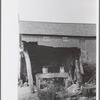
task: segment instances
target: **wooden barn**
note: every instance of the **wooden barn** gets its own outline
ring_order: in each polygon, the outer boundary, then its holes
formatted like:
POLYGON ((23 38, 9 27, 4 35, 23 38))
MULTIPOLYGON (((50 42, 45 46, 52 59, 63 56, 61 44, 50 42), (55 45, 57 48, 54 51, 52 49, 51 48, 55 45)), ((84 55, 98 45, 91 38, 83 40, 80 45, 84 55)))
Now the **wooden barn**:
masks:
MULTIPOLYGON (((80 60, 80 55, 82 59, 82 60, 86 61, 87 60, 91 61, 96 62, 96 24, 74 23, 62 23, 44 22, 25 21, 20 21, 19 23, 20 41, 20 48, 23 48, 24 55, 21 51, 21 68, 22 66, 26 66, 21 70, 22 72, 25 71, 27 72, 27 75, 26 74, 21 76, 21 77, 25 76, 28 76, 28 81, 31 87, 33 86, 33 81, 36 81, 35 75, 39 73, 42 73, 42 67, 44 66, 48 67, 48 72, 55 73, 59 72, 59 68, 62 66, 66 67, 65 68, 65 72, 68 72, 71 67, 71 62, 74 63, 75 59, 80 60)), ((37 82, 36 84, 38 84, 37 82)), ((72 77, 73 79, 73 76, 72 77)))

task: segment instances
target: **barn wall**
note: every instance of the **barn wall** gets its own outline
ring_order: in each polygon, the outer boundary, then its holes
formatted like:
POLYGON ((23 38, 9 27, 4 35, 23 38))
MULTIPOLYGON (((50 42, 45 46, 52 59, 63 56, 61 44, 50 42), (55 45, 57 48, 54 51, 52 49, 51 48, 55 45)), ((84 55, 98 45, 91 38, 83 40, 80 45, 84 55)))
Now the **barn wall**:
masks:
POLYGON ((96 40, 86 40, 85 44, 86 46, 86 50, 88 54, 90 60, 97 62, 96 61, 96 40))
POLYGON ((68 41, 67 39, 63 39, 63 37, 53 37, 49 36, 51 37, 45 36, 22 36, 22 41, 33 42, 38 42, 38 45, 50 46, 55 47, 77 47, 78 43, 78 39, 72 38, 68 38, 68 41))
POLYGON ((75 37, 77 38, 71 37, 64 37, 50 36, 27 36, 23 35, 21 39, 22 41, 31 42, 38 42, 38 45, 41 45, 53 47, 77 47, 81 49, 82 53, 85 54, 83 52, 86 52, 86 55, 88 55, 88 59, 92 61, 96 61, 96 38, 83 38, 75 37))

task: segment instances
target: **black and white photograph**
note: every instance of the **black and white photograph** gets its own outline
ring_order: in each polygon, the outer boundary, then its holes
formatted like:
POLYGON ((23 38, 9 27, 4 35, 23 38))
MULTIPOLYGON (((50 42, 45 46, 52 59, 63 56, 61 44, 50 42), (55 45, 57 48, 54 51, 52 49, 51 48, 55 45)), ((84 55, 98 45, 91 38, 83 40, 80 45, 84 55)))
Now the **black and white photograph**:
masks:
POLYGON ((20 49, 21 47, 20 56, 20 71, 18 80, 19 96, 19 100, 96 100, 96 47, 96 24, 70 23, 59 23, 43 22, 25 21, 21 21, 19 22, 20 26, 20 49), (31 96, 30 94, 31 91, 31 96))
MULTIPOLYGON (((13 33, 11 42, 14 44, 10 46, 14 49, 12 51, 8 45, 8 52, 13 52, 12 56, 13 60, 13 66, 11 67, 5 63, 8 67, 6 67, 6 73, 8 68, 10 67, 15 70, 10 72, 13 73, 8 80, 10 80, 10 84, 6 79, 5 83, 9 84, 9 88, 3 87, 9 92, 10 88, 13 87, 13 78, 15 79, 15 91, 17 90, 17 100, 99 100, 98 97, 98 42, 98 10, 97 12, 98 3, 97 5, 98 0, 18 0, 18 10, 16 23, 17 21, 19 27, 15 30, 11 29, 13 33), (15 41, 13 37, 16 30, 17 30, 16 43, 13 42, 15 41), (13 77, 15 72, 17 77, 13 77), (15 48, 15 44, 17 47, 15 48), (15 60, 17 63, 14 62, 15 60)), ((8 56, 4 52, 6 58, 8 56)), ((9 27, 9 22, 7 24, 9 27)), ((15 97, 11 94, 13 98, 15 97)), ((14 88, 13 90, 12 92, 14 92, 14 88)), ((3 43, 6 44, 7 42, 3 43)), ((10 55, 9 58, 10 60, 10 55)), ((6 23, 6 19, 5 22, 6 23)))
POLYGON ((34 9, 35 7, 33 6, 37 6, 37 2, 30 0, 20 0, 19 21, 19 34, 20 62, 18 74, 18 100, 96 100, 96 38, 97 34, 96 29, 96 0, 89 1, 91 0, 79 1, 80 0, 72 1, 74 0, 68 1, 70 0, 55 2, 60 4, 54 4, 50 1, 49 0, 44 2, 44 0, 40 2, 40 5, 38 1, 38 3, 39 9, 34 9), (39 19, 35 20, 36 15, 34 14, 40 15, 39 19), (45 12, 46 8, 50 9, 46 11, 45 12), (54 15, 51 13, 53 11, 54 15), (44 4, 44 8, 43 6, 42 4, 44 4), (42 21, 41 19, 40 17, 42 17, 42 21), (38 12, 41 11, 40 13, 38 12), (46 17, 48 16, 49 18, 46 17))

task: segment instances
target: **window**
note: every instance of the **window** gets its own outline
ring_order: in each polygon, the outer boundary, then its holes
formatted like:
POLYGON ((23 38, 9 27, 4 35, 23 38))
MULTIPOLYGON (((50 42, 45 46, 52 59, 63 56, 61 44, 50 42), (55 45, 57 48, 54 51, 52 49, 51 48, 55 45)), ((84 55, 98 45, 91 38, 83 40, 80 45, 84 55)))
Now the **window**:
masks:
POLYGON ((70 38, 66 37, 61 38, 63 39, 63 42, 68 42, 70 40, 68 39, 70 38))

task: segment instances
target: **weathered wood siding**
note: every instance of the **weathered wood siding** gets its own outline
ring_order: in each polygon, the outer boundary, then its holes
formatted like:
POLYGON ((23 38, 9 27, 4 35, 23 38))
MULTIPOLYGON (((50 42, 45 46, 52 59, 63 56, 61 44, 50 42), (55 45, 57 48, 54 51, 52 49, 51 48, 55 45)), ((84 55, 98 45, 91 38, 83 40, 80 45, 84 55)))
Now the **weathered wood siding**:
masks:
POLYGON ((96 24, 82 23, 60 23, 44 22, 27 21, 19 21, 19 33, 21 34, 25 34, 22 37, 22 41, 33 42, 38 42, 38 45, 50 46, 55 47, 76 47, 80 48, 80 49, 88 54, 89 58, 90 59, 96 61, 96 24), (67 36, 68 38, 68 39, 66 38, 67 36), (43 36, 46 35, 48 36, 43 36))
POLYGON ((96 61, 96 38, 80 38, 76 37, 78 38, 70 37, 64 37, 50 36, 30 36, 22 35, 22 40, 21 38, 22 41, 31 42, 38 42, 38 45, 41 45, 55 47, 77 47, 81 49, 83 51, 87 53, 88 57, 88 59, 95 61, 96 61))
POLYGON ((20 21, 19 24, 19 33, 22 34, 43 34, 52 35, 50 34, 55 35, 64 35, 69 36, 67 35, 74 36, 96 36, 96 24, 78 23, 59 23, 47 22, 43 22, 27 21, 20 21))
POLYGON ((86 40, 85 44, 86 48, 86 50, 88 54, 90 60, 96 61, 96 40, 92 39, 94 40, 86 40))

